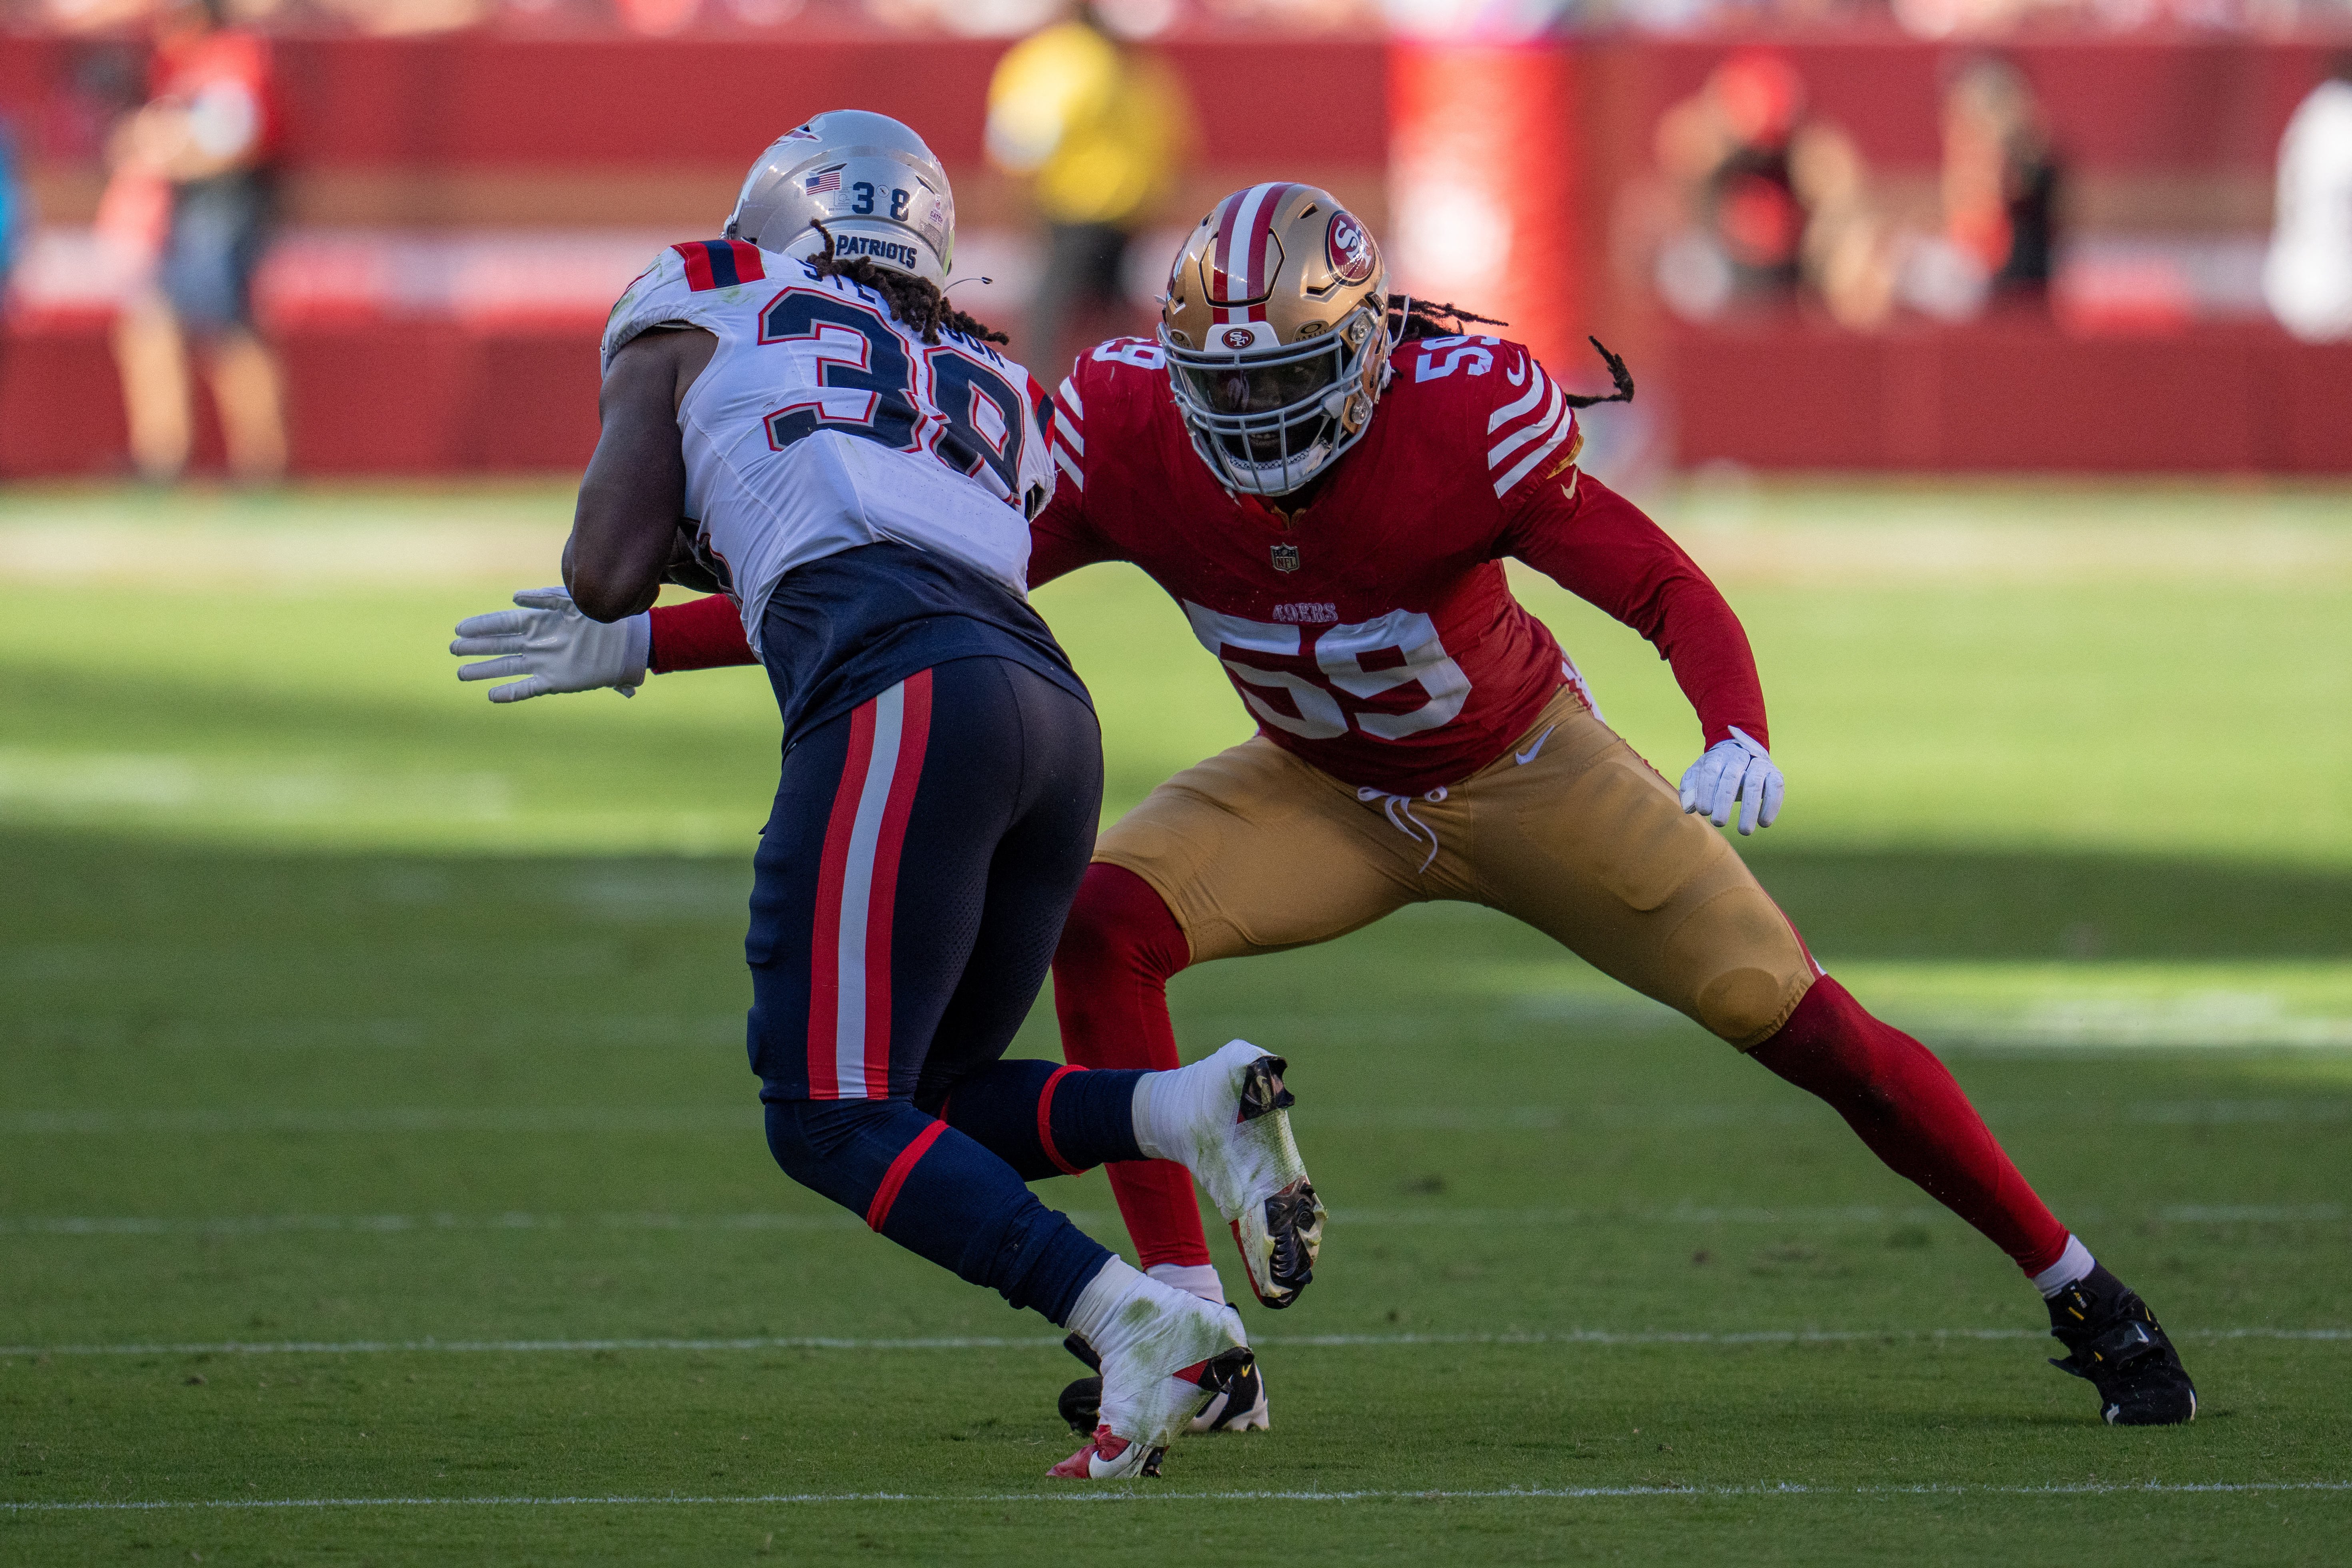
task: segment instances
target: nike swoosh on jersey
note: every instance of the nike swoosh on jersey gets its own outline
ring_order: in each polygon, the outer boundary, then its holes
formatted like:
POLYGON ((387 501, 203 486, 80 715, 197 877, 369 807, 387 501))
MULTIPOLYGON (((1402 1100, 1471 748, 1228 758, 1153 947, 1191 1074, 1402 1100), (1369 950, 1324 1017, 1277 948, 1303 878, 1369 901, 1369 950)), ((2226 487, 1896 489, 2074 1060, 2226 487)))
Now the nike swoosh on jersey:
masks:
POLYGON ((1525 765, 1534 761, 1549 736, 1557 728, 1556 724, 1547 728, 1527 750, 1514 753, 1516 762, 1520 765, 1525 765))

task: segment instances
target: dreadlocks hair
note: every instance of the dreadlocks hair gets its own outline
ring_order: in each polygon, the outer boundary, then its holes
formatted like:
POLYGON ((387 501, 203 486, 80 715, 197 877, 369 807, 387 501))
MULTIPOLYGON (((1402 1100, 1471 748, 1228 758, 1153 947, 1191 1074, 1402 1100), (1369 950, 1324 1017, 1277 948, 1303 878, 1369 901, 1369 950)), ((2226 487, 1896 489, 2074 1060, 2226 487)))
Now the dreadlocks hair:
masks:
POLYGON ((918 331, 925 344, 938 344, 941 329, 973 342, 1009 344, 1008 335, 992 329, 948 302, 942 290, 928 279, 881 267, 868 257, 840 258, 835 253, 834 235, 820 219, 812 223, 826 242, 824 251, 803 263, 814 277, 839 276, 881 296, 899 321, 918 331))
POLYGON ((1387 302, 1393 341, 1401 342, 1420 338, 1459 334, 1468 323, 1501 326, 1509 324, 1504 321, 1476 314, 1449 303, 1437 303, 1402 294, 1390 294, 1387 302))
POLYGON ((1567 394, 1563 400, 1572 408, 1584 408, 1609 403, 1632 403, 1635 394, 1634 382, 1622 358, 1608 350, 1596 337, 1588 337, 1610 373, 1614 391, 1608 395, 1567 394))
MULTIPOLYGON (((1394 293, 1387 298, 1392 341, 1401 343, 1421 338, 1454 335, 1463 332, 1469 323, 1506 327, 1509 323, 1474 313, 1451 303, 1438 303, 1394 293)), ((1595 336, 1588 338, 1610 373, 1614 391, 1609 395, 1564 394, 1564 400, 1570 407, 1582 408, 1611 403, 1633 401, 1636 385, 1622 358, 1610 351, 1595 336)))

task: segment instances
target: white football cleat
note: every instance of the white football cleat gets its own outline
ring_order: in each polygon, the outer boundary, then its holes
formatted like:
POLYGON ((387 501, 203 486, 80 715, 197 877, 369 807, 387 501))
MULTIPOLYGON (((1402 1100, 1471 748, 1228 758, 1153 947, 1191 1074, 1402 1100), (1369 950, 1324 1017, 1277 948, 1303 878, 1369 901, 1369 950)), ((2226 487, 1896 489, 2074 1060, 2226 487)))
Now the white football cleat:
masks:
POLYGON ((1253 1363, 1252 1353, 1234 1331, 1235 1318, 1225 1310, 1155 1283, 1121 1302, 1118 1317, 1124 1342, 1102 1350, 1102 1390, 1098 1426, 1077 1451, 1048 1471, 1053 1478, 1097 1479, 1159 1475, 1166 1449, 1190 1428, 1198 1412, 1219 1394, 1230 1393, 1253 1363))
MULTIPOLYGON (((1213 1394, 1190 1424, 1189 1430, 1196 1434, 1270 1430, 1270 1409, 1262 1364, 1254 1363, 1223 1390, 1213 1394)), ((1062 1392, 1057 1405, 1061 1416, 1079 1436, 1088 1436, 1098 1423, 1101 1393, 1100 1359, 1080 1335, 1072 1332, 1065 1341, 1065 1348, 1087 1365, 1095 1375, 1073 1381, 1062 1392)), ((1228 1302, 1225 1309, 1234 1319, 1237 1338, 1245 1338, 1239 1327, 1239 1312, 1228 1302)))
POLYGON ((1201 1062, 1138 1080, 1135 1122, 1138 1142, 1147 1156, 1182 1163, 1234 1229, 1255 1294, 1269 1308, 1286 1308, 1311 1279, 1326 1214, 1307 1173, 1289 1124, 1287 1110, 1296 1100, 1283 1081, 1286 1061, 1238 1038, 1201 1062))

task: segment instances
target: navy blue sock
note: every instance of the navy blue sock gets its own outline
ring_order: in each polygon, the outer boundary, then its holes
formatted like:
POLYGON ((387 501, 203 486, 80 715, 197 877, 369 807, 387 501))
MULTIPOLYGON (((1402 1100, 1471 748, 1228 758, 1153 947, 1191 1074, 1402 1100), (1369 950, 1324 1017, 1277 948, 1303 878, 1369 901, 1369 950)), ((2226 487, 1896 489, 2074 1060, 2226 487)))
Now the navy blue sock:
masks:
POLYGON ((1035 1060, 999 1060, 953 1080, 941 1112, 950 1124, 986 1146, 1027 1180, 1082 1172, 1103 1163, 1142 1159, 1134 1137, 1132 1102, 1139 1070, 1080 1068, 1035 1060))
POLYGON ((861 1215, 877 1232, 973 1283, 996 1289, 1015 1308, 1034 1308, 1056 1324, 1065 1323, 1081 1290, 1112 1254, 1057 1212, 1044 1207, 1009 1164, 976 1141, 901 1100, 781 1100, 766 1105, 768 1141, 780 1166, 794 1180, 861 1215))

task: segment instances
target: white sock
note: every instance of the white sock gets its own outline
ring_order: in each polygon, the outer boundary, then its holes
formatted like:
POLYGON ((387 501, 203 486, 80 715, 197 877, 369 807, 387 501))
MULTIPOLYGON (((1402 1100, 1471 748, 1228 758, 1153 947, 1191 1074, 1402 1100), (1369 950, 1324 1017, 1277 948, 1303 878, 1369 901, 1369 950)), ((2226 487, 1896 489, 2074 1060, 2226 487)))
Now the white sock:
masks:
POLYGON ((1227 1299, 1216 1270, 1213 1265, 1182 1266, 1164 1263, 1152 1266, 1146 1271, 1150 1278, 1179 1289, 1184 1290, 1214 1305, 1223 1306, 1227 1299))
POLYGON ((1150 1285, 1147 1277, 1116 1256, 1108 1258, 1095 1277, 1085 1286, 1063 1326, 1082 1336, 1099 1354, 1122 1306, 1150 1285))
POLYGON ((1192 1146, 1193 1131, 1205 1120, 1230 1119, 1231 1068, 1218 1060, 1223 1050, 1181 1068, 1147 1073, 1137 1080, 1132 1101, 1133 1126, 1138 1145, 1146 1157, 1184 1162, 1192 1146))
POLYGON ((2032 1283, 2045 1300, 2054 1298, 2059 1292, 2087 1276, 2095 1266, 2094 1257, 2079 1240, 2070 1233, 2065 1247, 2059 1260, 2048 1268, 2032 1277, 2032 1283))

